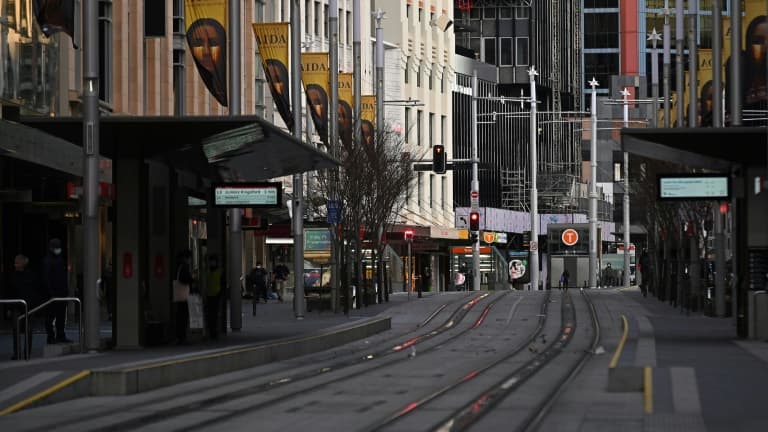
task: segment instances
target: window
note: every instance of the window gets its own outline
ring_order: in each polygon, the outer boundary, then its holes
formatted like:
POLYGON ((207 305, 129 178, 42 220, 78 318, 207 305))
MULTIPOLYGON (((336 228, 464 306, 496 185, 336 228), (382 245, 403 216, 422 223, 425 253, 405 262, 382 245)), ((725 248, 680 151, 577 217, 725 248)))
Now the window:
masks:
POLYGON ((405 109, 405 121, 404 128, 405 138, 405 142, 407 143, 409 142, 410 130, 410 120, 411 110, 408 106, 405 109))
POLYGON ((418 22, 423 22, 424 20, 424 10, 423 8, 419 8, 418 18, 418 22))
POLYGON ((513 55, 512 38, 508 37, 503 37, 505 38, 500 38, 500 59, 499 66, 513 66, 513 55))
POLYGON ((434 113, 429 113, 429 121, 428 130, 429 136, 428 134, 429 139, 428 144, 433 147, 436 143, 434 141, 433 131, 434 117, 435 117, 434 113))
POLYGON ((483 38, 483 56, 482 61, 488 64, 496 65, 496 39, 492 37, 487 38, 483 38))
POLYGON ((352 35, 353 29, 353 22, 350 11, 346 11, 346 40, 348 45, 352 45, 353 33, 352 35))
POLYGON ((613 177, 614 177, 613 181, 616 182, 622 181, 622 163, 620 162, 614 162, 614 173, 613 177))
POLYGON ((512 7, 500 7, 499 10, 499 17, 502 19, 510 19, 514 16, 513 15, 512 7))
POLYGON ((324 35, 327 39, 329 36, 329 28, 328 24, 329 16, 329 9, 328 5, 324 5, 323 21, 324 35))
POLYGON ((444 69, 441 75, 440 92, 443 93, 444 93, 445 89, 445 71, 444 69))
POLYGON ((435 176, 434 174, 430 174, 429 183, 429 195, 428 200, 429 208, 433 208, 433 204, 434 186, 435 176))
POLYGON ((305 3, 304 13, 305 15, 304 34, 308 34, 310 30, 310 12, 311 2, 310 0, 306 0, 305 3))
POLYGON ((529 15, 530 13, 529 8, 523 7, 517 7, 519 8, 514 8, 515 12, 515 19, 520 20, 524 20, 529 19, 529 15))
POLYGON ((440 144, 441 144, 445 145, 445 141, 446 123, 446 116, 442 114, 441 118, 441 122, 440 129, 441 127, 440 134, 440 144))
POLYGON ((584 15, 584 46, 590 48, 619 48, 619 15, 615 13, 588 13, 584 15))
POLYGON ((98 7, 99 65, 99 99, 108 103, 112 103, 113 77, 113 35, 112 12, 112 0, 99 0, 98 7))
POLYGON ((478 20, 481 18, 482 10, 481 8, 477 7, 473 7, 470 11, 470 19, 473 20, 478 20))
POLYGON ((516 51, 515 49, 516 66, 529 66, 529 56, 528 37, 517 37, 516 40, 516 51))
POLYGON ((417 113, 417 143, 416 141, 417 146, 421 146, 422 125, 422 120, 423 114, 421 110, 418 110, 417 113))
POLYGON ((410 65, 411 61, 411 57, 407 55, 405 68, 404 75, 404 81, 406 84, 409 83, 410 65))
POLYGON ((406 7, 406 19, 407 17, 409 24, 410 22, 412 5, 411 4, 407 4, 406 7))
POLYGON ((422 173, 418 172, 417 175, 417 206, 420 208, 422 204, 422 193, 423 189, 422 180, 422 173))
POLYGON ((316 1, 315 3, 314 10, 314 23, 313 32, 315 36, 319 36, 320 24, 319 20, 321 15, 321 8, 320 10, 321 5, 320 2, 316 1))
POLYGON ((428 81, 429 79, 428 86, 429 90, 432 90, 433 88, 433 75, 434 65, 433 65, 429 72, 429 74, 428 81))
POLYGON ((421 87, 422 66, 420 62, 419 65, 417 69, 416 83, 417 87, 421 87))
POLYGON ((447 179, 445 176, 441 176, 441 202, 443 209, 447 209, 447 179))
POLYGON ((486 7, 483 9, 484 13, 483 12, 484 19, 495 19, 496 17, 496 7, 494 6, 492 7, 486 7))

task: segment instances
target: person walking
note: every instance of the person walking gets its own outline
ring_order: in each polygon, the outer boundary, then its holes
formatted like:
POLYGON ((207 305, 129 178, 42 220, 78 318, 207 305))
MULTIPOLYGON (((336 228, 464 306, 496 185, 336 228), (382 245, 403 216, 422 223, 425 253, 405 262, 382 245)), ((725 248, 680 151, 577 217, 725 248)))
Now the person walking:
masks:
POLYGON ((266 270, 262 267, 262 263, 259 261, 249 274, 249 278, 253 293, 253 299, 254 305, 261 298, 267 304, 267 278, 268 274, 266 270))
POLYGON ((278 298, 282 302, 285 295, 285 284, 288 278, 290 271, 286 265, 281 261, 274 269, 274 276, 278 298))
POLYGON ((188 300, 192 284, 194 282, 191 268, 192 256, 191 251, 187 249, 180 253, 174 283, 173 301, 175 306, 176 318, 176 324, 175 328, 176 338, 176 343, 180 345, 187 343, 187 330, 189 323, 189 311, 188 300))
MULTIPOLYGON (((60 297, 67 297, 69 293, 67 277, 66 263, 62 255, 62 243, 60 239, 56 238, 52 238, 49 242, 48 252, 43 261, 43 280, 46 296, 45 301, 51 298, 60 297)), ((47 334, 47 344, 64 343, 72 343, 72 341, 66 338, 65 329, 66 309, 68 305, 64 302, 54 302, 49 305, 46 311, 45 326, 47 334)))
POLYGON ((567 292, 569 281, 570 275, 567 269, 564 269, 564 270, 561 275, 560 280, 560 289, 562 290, 566 290, 567 292))
MULTIPOLYGON (((19 253, 14 260, 14 270, 7 275, 6 280, 6 285, 5 298, 10 299, 19 299, 24 300, 27 304, 27 309, 30 310, 40 304, 43 296, 41 284, 37 275, 28 269, 29 258, 19 253)), ((25 328, 25 322, 18 319, 23 313, 23 308, 19 305, 12 305, 12 309, 11 317, 13 333, 13 353, 12 360, 15 360, 26 357, 19 350, 19 341, 16 337, 17 331, 21 334, 26 334, 26 347, 31 347, 32 341, 32 329, 25 328)))

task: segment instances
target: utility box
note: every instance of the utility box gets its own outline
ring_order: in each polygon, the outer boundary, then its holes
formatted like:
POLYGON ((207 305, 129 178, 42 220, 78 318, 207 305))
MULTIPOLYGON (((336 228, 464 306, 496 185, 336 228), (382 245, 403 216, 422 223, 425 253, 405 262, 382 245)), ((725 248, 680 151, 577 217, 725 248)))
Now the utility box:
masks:
POLYGON ((768 340, 768 292, 762 291, 749 291, 748 296, 749 319, 748 328, 748 339, 768 340))

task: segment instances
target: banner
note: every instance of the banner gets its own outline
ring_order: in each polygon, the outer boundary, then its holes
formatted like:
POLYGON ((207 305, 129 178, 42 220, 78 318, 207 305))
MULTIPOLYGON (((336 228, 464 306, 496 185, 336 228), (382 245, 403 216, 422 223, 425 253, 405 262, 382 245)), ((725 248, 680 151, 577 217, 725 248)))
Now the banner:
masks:
POLYGON ((376 96, 370 95, 363 95, 361 98, 361 126, 363 142, 371 146, 375 141, 374 136, 375 128, 374 128, 376 116, 376 96))
POLYGON ((329 56, 327 52, 322 53, 302 53, 301 57, 302 69, 302 78, 309 108, 316 130, 324 143, 328 142, 329 71, 329 56))
POLYGON ((262 65, 273 100, 279 113, 290 131, 293 127, 293 118, 290 105, 290 85, 288 68, 289 50, 289 23, 252 23, 256 42, 261 56, 262 65))
POLYGON ((33 4, 34 10, 34 14, 43 33, 47 38, 58 32, 63 32, 67 34, 74 40, 74 0, 34 0, 33 4))
POLYGON ((352 142, 353 124, 353 108, 354 103, 353 90, 353 73, 339 73, 338 78, 338 114, 339 134, 342 143, 344 147, 350 147, 352 142))
POLYGON ((227 0, 185 0, 185 10, 186 38, 193 58, 201 78, 210 92, 222 106, 227 106, 227 78, 227 0))
POLYGON ((768 109, 768 85, 766 77, 766 57, 768 49, 768 20, 766 16, 765 0, 744 0, 743 16, 741 30, 741 35, 732 35, 730 19, 723 17, 724 35, 724 73, 726 100, 727 111, 730 112, 730 87, 727 83, 734 79, 731 75, 729 66, 731 59, 730 46, 732 37, 740 37, 742 50, 739 54, 743 58, 742 69, 741 89, 743 110, 768 109))

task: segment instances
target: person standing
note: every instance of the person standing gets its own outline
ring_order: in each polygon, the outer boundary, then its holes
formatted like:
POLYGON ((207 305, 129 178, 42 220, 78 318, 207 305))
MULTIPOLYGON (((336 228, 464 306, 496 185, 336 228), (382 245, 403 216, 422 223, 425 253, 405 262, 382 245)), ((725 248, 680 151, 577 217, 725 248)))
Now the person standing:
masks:
POLYGON ((218 339, 220 326, 219 319, 219 312, 221 308, 221 294, 224 283, 225 277, 218 263, 218 257, 215 253, 209 257, 208 282, 206 292, 206 322, 208 326, 209 335, 213 340, 218 339))
MULTIPOLYGON (((62 255, 62 243, 60 239, 56 238, 52 238, 49 242, 48 252, 43 261, 43 280, 46 296, 46 300, 57 297, 67 297, 69 293, 67 277, 66 263, 62 255)), ((72 343, 72 341, 66 338, 65 329, 65 321, 67 304, 64 302, 55 302, 50 304, 47 308, 45 323, 48 344, 63 343, 72 343), (54 330, 54 321, 55 323, 55 333, 54 330)))
POLYGON ((564 270, 561 275, 560 282, 561 280, 561 290, 566 290, 567 292, 569 281, 570 275, 567 269, 564 269, 564 270))
POLYGON ((264 303, 267 303, 267 279, 268 273, 262 266, 262 262, 257 262, 256 265, 249 274, 250 283, 253 291, 253 302, 257 303, 259 298, 263 299, 264 303))
MULTIPOLYGON (((32 272, 28 270, 29 259, 25 256, 19 253, 14 260, 14 270, 7 275, 5 297, 8 299, 19 299, 24 300, 27 304, 27 309, 30 310, 40 304, 40 300, 43 296, 41 292, 41 285, 38 277, 32 272)), ((13 331, 13 354, 12 361, 25 356, 19 353, 19 341, 15 337, 17 330, 21 333, 26 333, 26 346, 30 348, 32 341, 32 330, 25 327, 25 322, 17 320, 23 313, 23 308, 19 305, 12 305, 12 312, 11 316, 13 331)))
POLYGON ((174 288, 173 299, 176 311, 176 343, 180 345, 186 343, 187 339, 187 330, 189 323, 189 307, 187 302, 193 281, 192 268, 191 270, 192 254, 188 249, 181 252, 179 256, 179 263, 177 267, 174 283, 174 288))

